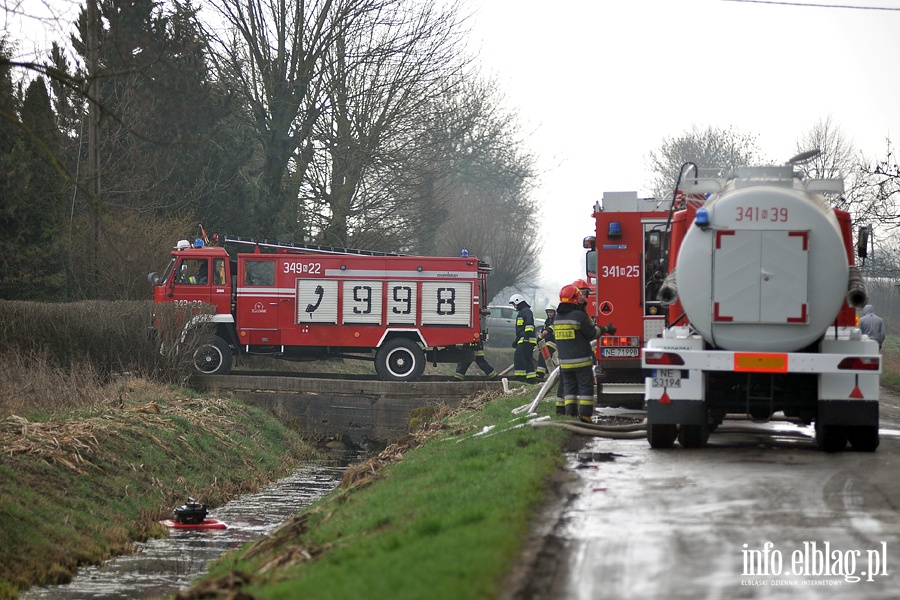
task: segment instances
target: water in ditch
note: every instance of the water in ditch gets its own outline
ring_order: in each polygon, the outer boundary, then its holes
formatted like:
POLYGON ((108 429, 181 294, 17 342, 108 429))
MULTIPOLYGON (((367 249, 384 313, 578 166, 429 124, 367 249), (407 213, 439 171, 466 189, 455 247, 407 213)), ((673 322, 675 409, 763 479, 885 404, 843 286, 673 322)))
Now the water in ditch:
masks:
POLYGON ((227 522, 228 529, 203 531, 170 529, 168 537, 137 544, 134 553, 109 560, 104 565, 81 568, 70 583, 62 585, 35 587, 19 597, 24 600, 76 600, 89 599, 128 600, 172 596, 205 573, 210 563, 226 552, 264 535, 304 507, 308 506, 335 488, 340 481, 347 466, 365 458, 356 454, 342 453, 337 457, 307 465, 256 493, 246 495, 210 511, 208 517, 227 522))

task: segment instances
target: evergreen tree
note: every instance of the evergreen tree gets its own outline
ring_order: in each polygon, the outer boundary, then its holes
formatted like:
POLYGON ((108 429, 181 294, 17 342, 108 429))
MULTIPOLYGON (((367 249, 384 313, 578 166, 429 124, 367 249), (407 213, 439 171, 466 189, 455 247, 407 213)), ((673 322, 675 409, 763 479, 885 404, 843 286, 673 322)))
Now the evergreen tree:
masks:
POLYGON ((59 148, 59 135, 44 78, 39 76, 28 85, 20 109, 18 131, 7 131, 13 143, 5 148, 0 159, 0 167, 6 175, 3 187, 4 208, 0 218, 2 267, 0 265, 0 297, 12 299, 62 300, 65 286, 64 237, 64 181, 55 164, 59 148))
MULTIPOLYGON (((122 284, 123 278, 131 281, 145 278, 145 258, 135 250, 137 240, 156 236, 147 231, 122 231, 123 223, 167 223, 184 217, 214 225, 223 205, 231 210, 245 192, 244 180, 240 177, 244 163, 249 159, 248 144, 241 144, 241 130, 233 127, 233 99, 211 79, 204 50, 205 42, 195 20, 196 10, 188 3, 176 3, 169 8, 150 0, 102 0, 99 9, 103 26, 99 34, 99 64, 95 74, 101 111, 99 138, 100 170, 101 254, 107 264, 100 265, 104 296, 111 297, 136 286, 122 284)), ((76 252, 87 253, 93 229, 86 223, 94 211, 84 197, 78 204, 81 216, 76 252)), ((79 38, 73 38, 73 47, 87 59, 87 14, 84 10, 78 19, 79 38)), ((172 242, 188 232, 171 230, 172 242)), ((79 127, 79 133, 86 138, 86 127, 79 127)), ((85 281, 89 274, 75 274, 85 281)))

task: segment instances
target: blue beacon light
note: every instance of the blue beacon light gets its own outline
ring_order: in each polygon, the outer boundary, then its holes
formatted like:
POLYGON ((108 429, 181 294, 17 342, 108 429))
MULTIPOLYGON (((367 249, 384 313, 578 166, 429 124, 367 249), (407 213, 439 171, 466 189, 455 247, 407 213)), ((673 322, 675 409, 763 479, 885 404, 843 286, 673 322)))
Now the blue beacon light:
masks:
POLYGON ((612 221, 609 223, 607 237, 610 239, 620 239, 622 236, 621 226, 620 222, 616 221, 612 221))
POLYGON ((700 207, 696 212, 694 224, 702 229, 708 228, 710 225, 709 215, 706 208, 700 207))

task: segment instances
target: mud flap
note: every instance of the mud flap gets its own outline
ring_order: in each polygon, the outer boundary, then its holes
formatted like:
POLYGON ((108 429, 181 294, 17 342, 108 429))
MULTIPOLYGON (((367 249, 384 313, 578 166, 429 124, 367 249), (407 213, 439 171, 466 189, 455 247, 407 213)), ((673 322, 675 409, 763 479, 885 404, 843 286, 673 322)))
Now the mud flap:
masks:
POLYGON ((865 426, 879 426, 879 405, 877 401, 846 400, 818 400, 818 413, 816 421, 824 425, 865 426))
POLYGON ((648 424, 677 424, 702 425, 708 422, 707 408, 705 401, 689 401, 681 400, 665 403, 655 399, 648 399, 646 403, 648 424))

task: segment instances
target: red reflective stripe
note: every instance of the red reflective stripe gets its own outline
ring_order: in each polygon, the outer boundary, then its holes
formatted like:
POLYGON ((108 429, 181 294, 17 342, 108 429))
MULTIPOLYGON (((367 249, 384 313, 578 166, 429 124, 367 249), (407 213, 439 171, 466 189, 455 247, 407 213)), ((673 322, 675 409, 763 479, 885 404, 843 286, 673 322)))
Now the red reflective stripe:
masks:
POLYGON ((721 249, 721 237, 727 235, 734 235, 736 231, 732 230, 716 230, 716 249, 721 249))
POLYGON ((729 322, 733 321, 733 317, 729 316, 721 315, 720 312, 720 306, 719 302, 714 302, 714 321, 729 322))
POLYGON ((786 319, 788 323, 807 323, 807 304, 802 304, 801 317, 790 317, 786 319))
POLYGON ((807 252, 808 248, 808 231, 792 231, 788 233, 789 237, 802 237, 802 250, 807 252))

